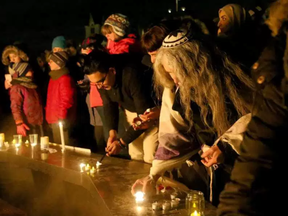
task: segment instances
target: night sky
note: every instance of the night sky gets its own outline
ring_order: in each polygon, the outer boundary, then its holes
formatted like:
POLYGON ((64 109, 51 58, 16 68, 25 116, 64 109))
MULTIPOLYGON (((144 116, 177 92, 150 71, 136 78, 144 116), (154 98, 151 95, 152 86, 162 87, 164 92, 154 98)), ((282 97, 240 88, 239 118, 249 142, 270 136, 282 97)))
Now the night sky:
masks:
MULTIPOLYGON (((168 9, 170 8, 175 11, 175 0, 83 0, 16 0, 12 1, 8 0, 0 0, 0 9, 1 47, 15 41, 22 41, 28 44, 31 48, 39 50, 50 49, 50 45, 53 38, 58 35, 63 35, 68 38, 74 39, 77 43, 81 41, 85 38, 84 26, 88 24, 89 18, 89 13, 93 13, 92 14, 96 23, 102 23, 112 13, 122 13, 129 16, 133 26, 143 28, 147 27, 150 23, 154 22, 168 15, 168 9)), ((212 19, 217 16, 218 9, 228 3, 239 3, 244 6, 251 8, 260 5, 265 5, 270 0, 240 0, 236 1, 226 0, 181 0, 179 3, 179 9, 183 6, 195 16, 201 18, 212 19)))

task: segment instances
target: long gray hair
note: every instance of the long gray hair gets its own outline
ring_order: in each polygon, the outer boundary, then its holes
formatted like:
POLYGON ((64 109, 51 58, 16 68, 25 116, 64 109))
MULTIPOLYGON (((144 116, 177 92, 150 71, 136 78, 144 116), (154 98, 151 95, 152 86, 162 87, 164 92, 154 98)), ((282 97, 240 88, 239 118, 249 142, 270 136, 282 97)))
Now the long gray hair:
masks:
POLYGON ((222 135, 231 125, 231 109, 227 105, 227 101, 233 105, 239 117, 248 113, 251 109, 251 103, 244 99, 242 92, 248 93, 254 89, 253 81, 245 74, 238 65, 230 61, 228 57, 213 45, 203 40, 191 40, 183 44, 171 48, 161 47, 158 52, 154 66, 154 86, 156 90, 159 89, 159 86, 172 89, 175 85, 169 74, 165 71, 164 66, 170 68, 179 81, 180 85, 180 94, 181 102, 185 112, 185 116, 192 128, 193 124, 193 111, 191 108, 191 101, 195 102, 201 109, 201 118, 207 127, 215 129, 218 135, 222 135), (209 119, 212 113, 212 123, 209 119))

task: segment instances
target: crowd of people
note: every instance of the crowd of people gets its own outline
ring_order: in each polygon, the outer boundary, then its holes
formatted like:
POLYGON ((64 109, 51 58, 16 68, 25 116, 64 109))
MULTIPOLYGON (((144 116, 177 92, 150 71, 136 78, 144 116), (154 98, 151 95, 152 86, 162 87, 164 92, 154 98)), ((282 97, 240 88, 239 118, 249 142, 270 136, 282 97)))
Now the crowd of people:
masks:
POLYGON ((60 35, 52 41, 52 50, 41 54, 37 59, 40 72, 35 70, 31 60, 21 45, 16 43, 5 48, 2 54, 2 63, 7 66, 4 84, 11 101, 11 108, 18 134, 26 136, 30 133, 51 134, 51 140, 56 143, 60 143, 59 120, 64 124, 66 143, 73 145, 72 133, 77 133, 77 126, 82 126, 79 117, 85 101, 90 115, 90 124, 94 126, 95 146, 105 146, 105 153, 109 156, 118 155, 123 151, 127 151, 131 159, 152 164, 150 173, 135 182, 130 191, 134 194, 139 188, 147 195, 156 193, 156 181, 172 181, 177 187, 203 191, 206 199, 218 208, 218 215, 280 215, 285 209, 284 200, 279 201, 281 192, 286 191, 286 185, 278 182, 284 169, 285 136, 288 128, 287 96, 288 88, 288 35, 287 31, 288 15, 288 0, 278 0, 262 13, 249 13, 244 7, 234 4, 227 5, 219 10, 218 31, 214 33, 206 27, 205 23, 191 17, 165 19, 150 27, 140 39, 129 31, 129 18, 122 14, 113 14, 107 18, 101 29, 102 35, 97 34, 85 39, 82 43, 79 52, 60 35))

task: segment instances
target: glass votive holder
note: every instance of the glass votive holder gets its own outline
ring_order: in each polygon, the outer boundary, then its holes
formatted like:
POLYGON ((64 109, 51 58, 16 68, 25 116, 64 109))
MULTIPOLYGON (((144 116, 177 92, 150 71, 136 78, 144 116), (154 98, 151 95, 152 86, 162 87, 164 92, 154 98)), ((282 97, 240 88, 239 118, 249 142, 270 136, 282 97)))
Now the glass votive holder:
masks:
POLYGON ((41 150, 45 150, 49 149, 49 137, 47 136, 43 136, 45 137, 40 137, 40 148, 41 150))
POLYGON ((22 135, 13 135, 13 141, 15 145, 15 147, 20 147, 20 146, 22 143, 22 135))
POLYGON ((31 146, 33 147, 37 145, 38 143, 38 134, 30 134, 29 137, 31 146))
POLYGON ((186 200, 186 204, 187 216, 204 216, 205 206, 205 201, 204 194, 200 191, 190 191, 187 195, 186 200))

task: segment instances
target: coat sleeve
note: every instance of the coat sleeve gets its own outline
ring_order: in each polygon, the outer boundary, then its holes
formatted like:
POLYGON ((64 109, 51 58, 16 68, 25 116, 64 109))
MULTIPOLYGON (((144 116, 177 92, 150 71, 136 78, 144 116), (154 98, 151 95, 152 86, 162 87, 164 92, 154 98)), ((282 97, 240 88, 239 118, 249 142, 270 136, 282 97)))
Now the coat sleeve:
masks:
MULTIPOLYGON (((129 79, 125 79, 125 85, 128 86, 129 92, 131 96, 133 99, 137 114, 142 114, 149 108, 151 108, 155 106, 150 93, 151 93, 150 87, 152 83, 143 82, 143 76, 142 71, 137 71, 136 69, 132 68, 126 68, 126 70, 130 70, 129 75, 129 79)), ((141 135, 146 130, 141 130, 135 131, 131 125, 129 128, 123 136, 122 138, 125 143, 128 144, 130 143, 141 135)))
POLYGON ((113 130, 114 130, 118 131, 119 113, 119 104, 116 102, 111 101, 111 100, 107 91, 105 90, 100 89, 99 92, 103 101, 103 106, 105 118, 106 128, 107 126, 108 131, 113 130))
POLYGON ((24 122, 23 121, 23 106, 24 98, 20 88, 16 85, 11 88, 10 93, 11 109, 13 116, 14 119, 16 124, 24 122))
POLYGON ((67 117, 68 109, 69 109, 73 106, 74 102, 74 99, 75 89, 72 82, 73 82, 71 78, 67 76, 64 76, 60 84, 60 90, 59 109, 59 119, 65 120, 67 117))

